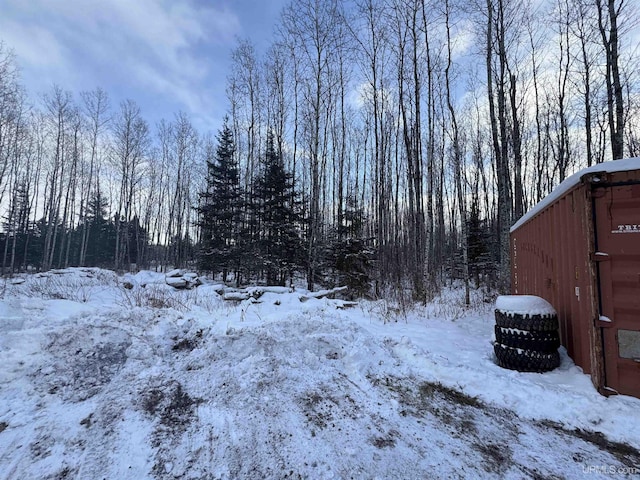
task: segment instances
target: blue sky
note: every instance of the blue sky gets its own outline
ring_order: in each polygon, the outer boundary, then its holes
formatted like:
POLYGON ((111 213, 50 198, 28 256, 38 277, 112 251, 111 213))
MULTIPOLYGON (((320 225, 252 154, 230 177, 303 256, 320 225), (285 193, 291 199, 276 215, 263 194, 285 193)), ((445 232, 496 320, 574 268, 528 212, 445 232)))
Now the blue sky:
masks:
POLYGON ((170 119, 179 111, 184 111, 200 131, 217 131, 226 111, 225 80, 229 72, 230 54, 239 38, 250 38, 259 49, 269 43, 280 12, 286 0, 0 0, 0 39, 15 52, 21 71, 22 81, 33 101, 56 84, 77 96, 80 91, 101 87, 108 92, 114 111, 121 100, 129 98, 135 100, 152 126, 162 118, 170 119))

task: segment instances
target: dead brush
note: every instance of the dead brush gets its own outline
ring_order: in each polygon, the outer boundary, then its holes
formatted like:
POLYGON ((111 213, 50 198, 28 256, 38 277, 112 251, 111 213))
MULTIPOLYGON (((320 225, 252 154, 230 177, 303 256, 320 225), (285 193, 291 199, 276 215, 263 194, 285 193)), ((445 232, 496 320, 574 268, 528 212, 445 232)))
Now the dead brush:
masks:
POLYGON ((182 292, 169 290, 160 284, 151 284, 144 287, 136 286, 131 289, 119 288, 120 300, 120 304, 126 307, 146 307, 154 309, 175 309, 180 311, 184 311, 188 310, 188 304, 184 298, 180 298, 182 292))
POLYGON ((28 297, 34 298, 51 299, 58 299, 69 300, 84 303, 90 301, 96 282, 88 281, 85 279, 72 276, 47 276, 45 277, 33 277, 22 289, 23 294, 28 297))
POLYGON ((400 318, 406 319, 406 313, 394 302, 384 299, 371 302, 363 303, 361 308, 364 313, 373 318, 380 319, 386 324, 389 323, 397 323, 400 318))
POLYGON ((212 290, 207 290, 200 288, 193 289, 184 291, 186 303, 192 306, 200 307, 210 313, 219 310, 224 307, 223 303, 221 300, 221 296, 212 290))

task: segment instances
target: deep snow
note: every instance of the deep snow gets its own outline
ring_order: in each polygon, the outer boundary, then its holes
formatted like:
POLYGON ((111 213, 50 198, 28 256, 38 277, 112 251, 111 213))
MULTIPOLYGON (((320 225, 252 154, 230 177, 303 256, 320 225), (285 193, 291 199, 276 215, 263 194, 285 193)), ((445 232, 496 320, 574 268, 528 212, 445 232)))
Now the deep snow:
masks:
POLYGON ((213 284, 178 292, 165 284, 163 276, 146 271, 126 279, 134 285, 129 291, 113 273, 95 269, 72 269, 66 273, 5 284, 0 308, 0 479, 50 478, 107 479, 178 478, 191 479, 272 478, 592 478, 631 477, 640 472, 640 400, 626 396, 602 397, 562 350, 561 368, 544 374, 514 372, 495 366, 492 350, 493 306, 476 291, 473 310, 462 307, 458 290, 448 290, 432 304, 403 313, 386 302, 363 302, 346 310, 341 300, 315 299, 307 291, 266 291, 256 303, 223 301, 213 284))

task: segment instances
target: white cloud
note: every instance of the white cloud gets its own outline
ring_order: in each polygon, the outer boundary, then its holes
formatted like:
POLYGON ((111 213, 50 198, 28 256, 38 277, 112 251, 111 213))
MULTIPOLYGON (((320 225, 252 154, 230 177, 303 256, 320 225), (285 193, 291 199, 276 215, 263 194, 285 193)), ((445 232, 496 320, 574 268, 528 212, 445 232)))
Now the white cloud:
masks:
POLYGON ((37 91, 47 90, 52 83, 57 83, 66 89, 77 91, 101 85, 109 92, 136 99, 140 90, 146 95, 159 94, 158 103, 176 103, 189 114, 202 115, 201 108, 211 108, 210 101, 203 97, 211 86, 212 60, 217 54, 227 56, 230 47, 241 32, 240 19, 228 8, 194 0, 186 1, 156 0, 0 0, 0 39, 16 52, 18 62, 23 68, 26 83, 33 83, 37 91))
POLYGON ((49 31, 38 26, 32 25, 24 26, 5 18, 4 20, 0 19, 0 26, 1 38, 5 43, 8 48, 13 49, 21 61, 36 64, 44 67, 49 66, 53 66, 64 61, 63 47, 49 31))
POLYGON ((474 31, 474 27, 471 20, 460 21, 455 29, 452 36, 452 60, 457 61, 469 54, 477 41, 474 31))

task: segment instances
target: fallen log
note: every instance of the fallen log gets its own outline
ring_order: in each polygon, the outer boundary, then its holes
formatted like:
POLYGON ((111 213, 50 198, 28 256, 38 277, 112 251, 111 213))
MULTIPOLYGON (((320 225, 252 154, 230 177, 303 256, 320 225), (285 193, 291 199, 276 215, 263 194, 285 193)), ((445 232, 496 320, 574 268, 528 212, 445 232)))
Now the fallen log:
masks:
POLYGON ((310 299, 319 299, 327 297, 331 297, 337 293, 342 292, 348 290, 348 286, 343 286, 339 287, 336 287, 332 289, 326 290, 322 290, 315 292, 311 292, 305 295, 301 295, 299 299, 301 302, 305 302, 310 299))
POLYGON ((338 304, 337 303, 336 308, 339 309, 343 310, 345 309, 352 308, 358 305, 358 302, 346 301, 343 302, 338 304))
POLYGON ((251 296, 250 294, 246 292, 236 291, 234 292, 228 292, 223 294, 223 300, 228 301, 235 301, 239 302, 242 301, 247 300, 252 297, 251 296))

